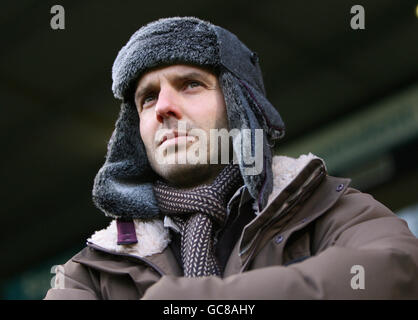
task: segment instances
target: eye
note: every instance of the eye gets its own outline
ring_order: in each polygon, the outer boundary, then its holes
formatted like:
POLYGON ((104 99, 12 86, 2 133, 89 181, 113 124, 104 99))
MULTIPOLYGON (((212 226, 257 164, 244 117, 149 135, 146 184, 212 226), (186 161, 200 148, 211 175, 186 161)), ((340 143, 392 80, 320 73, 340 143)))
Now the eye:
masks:
POLYGON ((144 104, 151 102, 155 97, 153 96, 148 96, 144 98, 143 103, 144 104))
POLYGON ((146 95, 145 95, 143 99, 142 100, 142 104, 141 102, 142 107, 145 107, 151 103, 152 103, 152 101, 156 99, 156 98, 155 94, 151 93, 146 95))
POLYGON ((186 84, 186 88, 193 88, 197 87, 202 86, 202 83, 198 82, 200 81, 190 80, 192 81, 188 81, 186 84))

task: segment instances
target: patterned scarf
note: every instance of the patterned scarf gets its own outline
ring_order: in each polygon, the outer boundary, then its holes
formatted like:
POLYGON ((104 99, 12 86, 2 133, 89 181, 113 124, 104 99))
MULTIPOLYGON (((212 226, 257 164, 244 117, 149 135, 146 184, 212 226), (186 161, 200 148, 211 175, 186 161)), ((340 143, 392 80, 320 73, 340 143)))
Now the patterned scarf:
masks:
POLYGON ((202 185, 194 188, 184 189, 175 188, 161 181, 157 181, 154 185, 154 191, 161 213, 170 217, 179 225, 181 237, 181 255, 183 263, 184 272, 184 276, 189 277, 201 277, 215 275, 220 276, 220 269, 214 253, 214 240, 215 232, 221 229, 225 222, 227 216, 226 211, 227 203, 239 187, 243 185, 243 181, 238 165, 230 164, 224 168, 211 185, 202 185))

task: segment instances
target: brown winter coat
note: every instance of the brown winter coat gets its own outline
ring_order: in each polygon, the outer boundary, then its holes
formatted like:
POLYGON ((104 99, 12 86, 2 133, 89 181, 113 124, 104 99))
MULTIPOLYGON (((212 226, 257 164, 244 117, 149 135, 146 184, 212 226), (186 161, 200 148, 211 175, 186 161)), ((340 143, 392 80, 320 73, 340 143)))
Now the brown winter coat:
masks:
POLYGON ((378 299, 418 299, 418 240, 409 230, 406 223, 371 196, 349 187, 350 179, 332 177, 326 174, 324 163, 319 159, 308 155, 295 159, 284 157, 273 157, 273 170, 275 177, 275 188, 265 209, 257 215, 253 214, 246 190, 235 195, 230 203, 231 211, 237 211, 240 217, 251 211, 251 219, 235 238, 229 238, 231 248, 225 261, 223 277, 189 278, 182 277, 182 270, 170 240, 170 234, 162 221, 152 222, 135 222, 139 243, 134 246, 117 246, 114 221, 107 229, 98 232, 89 239, 88 246, 60 268, 56 278, 56 286, 48 291, 45 299, 378 299))

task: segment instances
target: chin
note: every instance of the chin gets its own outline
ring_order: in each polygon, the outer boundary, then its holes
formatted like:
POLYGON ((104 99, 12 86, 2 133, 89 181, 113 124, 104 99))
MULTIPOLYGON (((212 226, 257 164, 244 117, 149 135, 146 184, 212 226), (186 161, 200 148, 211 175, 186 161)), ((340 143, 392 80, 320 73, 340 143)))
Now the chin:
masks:
POLYGON ((162 165, 158 164, 153 166, 154 171, 159 175, 165 180, 174 185, 187 187, 205 183, 211 175, 211 164, 201 164, 170 164, 162 165))

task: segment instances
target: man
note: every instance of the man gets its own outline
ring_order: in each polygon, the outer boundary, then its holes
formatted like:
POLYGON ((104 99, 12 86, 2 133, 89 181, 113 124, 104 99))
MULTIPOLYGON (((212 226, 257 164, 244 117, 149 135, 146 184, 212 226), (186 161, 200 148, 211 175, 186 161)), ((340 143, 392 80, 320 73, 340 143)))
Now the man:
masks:
POLYGON ((113 219, 109 227, 92 235, 85 248, 58 270, 55 288, 49 290, 45 299, 378 299, 418 298, 418 241, 409 230, 406 223, 370 196, 349 187, 350 179, 328 176, 324 161, 310 153, 295 159, 284 156, 272 156, 270 144, 284 135, 284 125, 279 114, 266 98, 257 56, 227 30, 192 17, 162 19, 148 24, 137 31, 119 53, 113 67, 113 92, 122 102, 121 112, 109 144, 106 161, 96 176, 93 191, 93 201, 105 214, 113 219), (224 146, 208 140, 214 131, 238 131, 224 146), (220 161, 221 155, 232 150, 233 154, 220 161))

